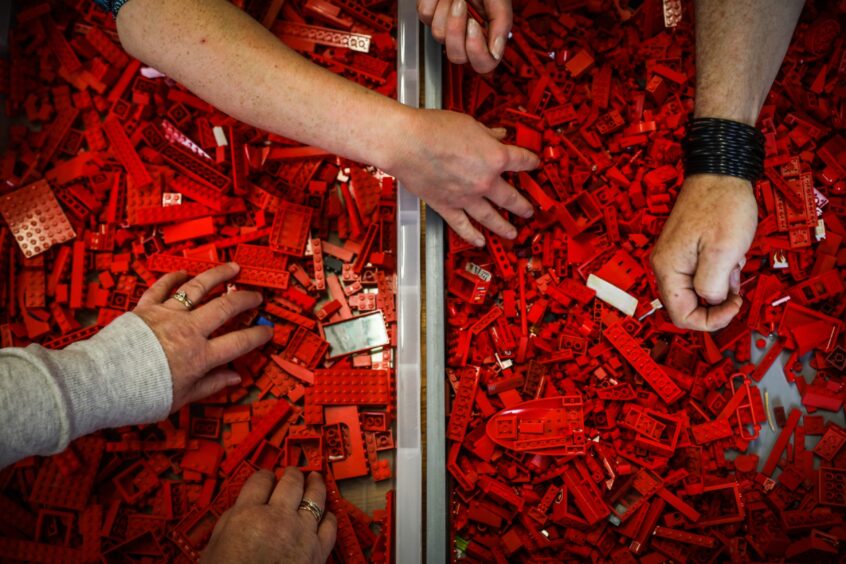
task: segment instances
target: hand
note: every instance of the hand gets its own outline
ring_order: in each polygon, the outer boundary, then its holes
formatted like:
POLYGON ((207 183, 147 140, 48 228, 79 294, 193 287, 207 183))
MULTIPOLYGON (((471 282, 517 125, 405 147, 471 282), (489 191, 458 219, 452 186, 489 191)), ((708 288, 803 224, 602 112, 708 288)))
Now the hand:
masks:
POLYGON ((464 239, 479 247, 484 246, 484 237, 470 222, 468 215, 495 233, 508 239, 516 238, 517 230, 493 207, 492 203, 525 218, 532 217, 532 205, 500 176, 504 171, 525 171, 535 169, 539 163, 537 156, 525 149, 500 143, 505 130, 492 130, 464 114, 438 110, 415 110, 408 131, 403 133, 408 142, 398 145, 399 152, 385 169, 400 180, 406 188, 424 200, 464 239))
POLYGON ((274 474, 266 470, 261 470, 252 475, 245 483, 233 507, 224 513, 216 525, 210 540, 202 556, 203 564, 248 562, 252 564, 268 562, 315 563, 323 564, 328 558, 335 544, 338 523, 333 513, 325 513, 321 522, 317 522, 314 515, 309 510, 298 510, 301 500, 309 500, 325 509, 326 490, 321 476, 313 472, 309 474, 304 494, 303 489, 304 477, 296 467, 288 467, 274 489, 274 474))
POLYGON ((655 272, 662 301, 674 323, 680 328, 707 331, 714 331, 725 327, 739 311, 742 303, 740 296, 740 272, 745 263, 745 254, 752 243, 757 225, 757 206, 752 186, 748 181, 730 176, 708 175, 696 175, 686 179, 676 203, 651 255, 651 261, 655 272), (700 298, 710 305, 700 306, 700 298))
POLYGON ((452 63, 463 64, 469 61, 474 71, 485 74, 492 71, 502 58, 513 20, 511 0, 471 0, 474 6, 483 17, 487 16, 489 20, 488 37, 487 42, 481 25, 468 13, 467 0, 418 0, 417 5, 420 18, 423 23, 431 26, 433 36, 438 42, 446 44, 447 57, 452 63))
POLYGON ((260 293, 249 291, 240 291, 227 293, 190 312, 184 305, 171 297, 177 284, 197 306, 212 289, 235 277, 239 271, 238 265, 229 263, 207 270, 191 280, 184 271, 165 274, 142 295, 134 312, 146 322, 158 339, 167 357, 173 383, 172 413, 186 404, 214 394, 227 386, 238 384, 241 378, 237 373, 222 366, 269 341, 273 335, 272 327, 256 326, 236 331, 211 339, 209 335, 240 313, 256 307, 263 301, 260 293))

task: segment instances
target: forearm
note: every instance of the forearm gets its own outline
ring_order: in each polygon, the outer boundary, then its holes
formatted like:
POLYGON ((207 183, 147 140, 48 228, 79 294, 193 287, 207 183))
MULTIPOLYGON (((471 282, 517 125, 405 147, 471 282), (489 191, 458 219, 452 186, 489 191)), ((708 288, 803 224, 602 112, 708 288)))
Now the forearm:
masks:
POLYGON ((197 95, 233 117, 256 127, 318 147, 354 160, 389 169, 398 154, 409 111, 397 102, 342 78, 308 61, 289 48, 257 22, 225 0, 132 0, 123 7, 118 16, 117 24, 122 44, 129 53, 181 83, 197 95))
POLYGON ((781 64, 805 0, 696 0, 696 87, 695 116, 723 118, 754 125, 781 64))
POLYGON ((29 455, 47 455, 63 451, 69 442, 78 437, 106 427, 152 422, 166 417, 171 407, 171 383, 167 360, 155 336, 139 317, 127 313, 90 340, 72 345, 62 351, 51 351, 35 345, 24 348, 0 349, 0 468, 29 455))

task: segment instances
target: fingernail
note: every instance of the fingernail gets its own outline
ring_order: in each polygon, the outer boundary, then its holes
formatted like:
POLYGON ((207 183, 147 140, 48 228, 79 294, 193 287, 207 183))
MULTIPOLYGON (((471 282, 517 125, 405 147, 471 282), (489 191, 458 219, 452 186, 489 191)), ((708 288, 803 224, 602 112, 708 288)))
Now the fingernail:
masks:
POLYGON ((481 29, 479 25, 473 18, 468 20, 468 24, 467 33, 469 37, 475 38, 479 36, 481 29))
POLYGON ((231 386, 235 385, 240 384, 241 380, 241 377, 237 375, 231 375, 227 380, 227 386, 231 386))
POLYGON ((534 213, 534 210, 530 210, 521 217, 523 217, 527 219, 533 217, 534 213))
POLYGON ((240 265, 235 262, 229 262, 228 264, 237 271, 240 271, 240 265))
POLYGON ((496 60, 501 60, 504 52, 505 42, 505 38, 500 36, 495 39, 491 53, 496 60))
POLYGON ((515 230, 509 230, 506 235, 506 238, 510 240, 515 239, 517 235, 517 231, 515 230))
POLYGON ((482 237, 477 237, 473 239, 473 244, 477 247, 484 247, 485 243, 484 238, 482 237))
POLYGON ((458 0, 453 4, 452 11, 452 16, 457 17, 462 16, 465 10, 465 4, 464 0, 458 0))

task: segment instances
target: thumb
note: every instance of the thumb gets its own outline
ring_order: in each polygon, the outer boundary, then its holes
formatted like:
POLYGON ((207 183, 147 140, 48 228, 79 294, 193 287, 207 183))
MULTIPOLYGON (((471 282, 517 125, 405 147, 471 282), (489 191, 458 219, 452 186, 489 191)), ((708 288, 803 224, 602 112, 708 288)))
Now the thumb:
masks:
POLYGON ((696 294, 710 305, 717 305, 725 302, 729 295, 730 287, 735 285, 732 280, 732 271, 737 269, 744 256, 731 249, 710 248, 706 246, 699 254, 697 267, 693 282, 696 294))
POLYGON ((241 382, 241 378, 239 374, 231 369, 223 368, 218 368, 203 377, 195 383, 189 395, 189 402, 197 401, 213 395, 219 392, 229 386, 237 385, 241 382))

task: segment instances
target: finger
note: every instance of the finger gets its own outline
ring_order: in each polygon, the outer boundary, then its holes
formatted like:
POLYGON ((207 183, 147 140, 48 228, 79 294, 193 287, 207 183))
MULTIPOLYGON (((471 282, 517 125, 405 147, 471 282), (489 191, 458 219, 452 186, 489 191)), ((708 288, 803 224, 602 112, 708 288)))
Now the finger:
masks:
POLYGON ((267 470, 259 470, 250 476, 245 482, 233 506, 236 507, 257 506, 266 504, 270 496, 273 489, 275 479, 273 473, 267 470))
POLYGON ((506 165, 503 171, 528 171, 536 169, 540 165, 540 160, 534 153, 523 148, 511 145, 505 145, 507 152, 507 158, 506 165))
POLYGON ((447 208, 442 210, 434 206, 431 206, 456 233, 461 238, 477 247, 483 247, 485 243, 484 237, 480 231, 475 228, 463 210, 452 208, 447 208))
POLYGON ((489 49, 491 54, 497 61, 501 60, 504 53, 506 42, 512 26, 513 20, 513 12, 510 0, 485 0, 484 5, 489 19, 488 32, 489 49))
POLYGON ((740 279, 740 275, 741 267, 737 265, 731 272, 729 278, 729 285, 730 293, 733 294, 740 295, 741 288, 740 279))
POLYGON ((418 14, 421 21, 426 25, 431 25, 437 3, 437 0, 418 0, 417 5, 418 14))
MULTIPOLYGON (((302 500, 309 500, 317 505, 323 511, 325 510, 326 494, 326 489, 322 478, 318 472, 310 472, 307 477, 305 489, 302 500)), ((301 518, 309 520, 314 524, 316 529, 319 524, 314 520, 314 516, 309 511, 300 511, 301 518)))
POLYGON ((448 17, 451 3, 450 0, 439 0, 432 19, 431 28, 433 38, 440 43, 444 43, 446 34, 446 24, 448 17))
POLYGON ((735 252, 716 249, 712 249, 706 246, 699 253, 695 275, 693 281, 694 288, 697 294, 711 305, 722 304, 727 298, 729 293, 731 272, 737 266, 739 257, 737 257, 735 252))
POLYGON ((182 283, 188 278, 188 274, 183 271, 177 271, 166 274, 160 278, 144 292, 138 302, 138 306, 142 306, 160 304, 170 297, 174 287, 182 283))
POLYGON ((493 202, 498 206, 524 218, 530 218, 533 214, 533 205, 513 187, 500 177, 495 183, 487 198, 493 202))
POLYGON ((229 369, 218 369, 212 371, 195 382, 189 394, 188 403, 195 402, 216 394, 227 387, 236 385, 241 382, 241 376, 236 372, 229 369))
POLYGON ((506 128, 502 127, 495 127, 491 128, 485 128, 491 136, 500 141, 506 137, 507 133, 506 128))
POLYGON ((207 336, 233 318, 243 312, 254 308, 261 304, 262 298, 261 293, 250 291, 237 291, 226 294, 211 301, 196 310, 192 315, 203 334, 207 336))
POLYGON ((480 25, 474 19, 469 18, 467 22, 466 40, 465 49, 466 55, 473 69, 480 74, 485 74, 494 70, 499 61, 493 57, 489 51, 483 31, 480 25))
POLYGON ((465 49, 465 45, 467 25, 467 6, 465 0, 453 0, 446 23, 446 32, 445 41, 447 57, 452 62, 458 64, 463 64, 467 62, 467 54, 465 49))
POLYGON ((494 233, 506 239, 514 239, 517 235, 516 229, 507 221, 500 214, 490 203, 485 200, 480 198, 475 202, 465 207, 465 210, 468 214, 494 233))
POLYGON ((337 532, 337 520, 334 514, 330 512, 327 512, 318 529, 317 536, 325 559, 327 559, 335 545, 337 532))
POLYGON ((303 492, 304 478, 302 472, 295 467, 287 467, 278 482, 269 500, 268 504, 278 506, 291 513, 295 513, 303 497, 303 492))
POLYGON ((273 336, 273 327, 258 325, 245 329, 231 332, 209 341, 207 354, 210 367, 216 367, 230 362, 267 343, 273 336))
POLYGON ((693 287, 692 276, 676 272, 672 272, 663 276, 659 281, 659 290, 662 297, 662 302, 674 324, 681 328, 702 331, 714 331, 725 327, 739 311, 742 301, 739 296, 733 295, 726 301, 718 306, 704 307, 699 305, 699 299, 693 287))
MULTIPOLYGON (((195 304, 199 304, 209 291, 221 284, 235 277, 241 269, 236 263, 226 263, 207 270, 201 273, 184 284, 180 286, 179 291, 184 291, 190 300, 195 304)), ((184 309, 184 305, 174 300, 169 300, 164 303, 172 309, 184 309)))

